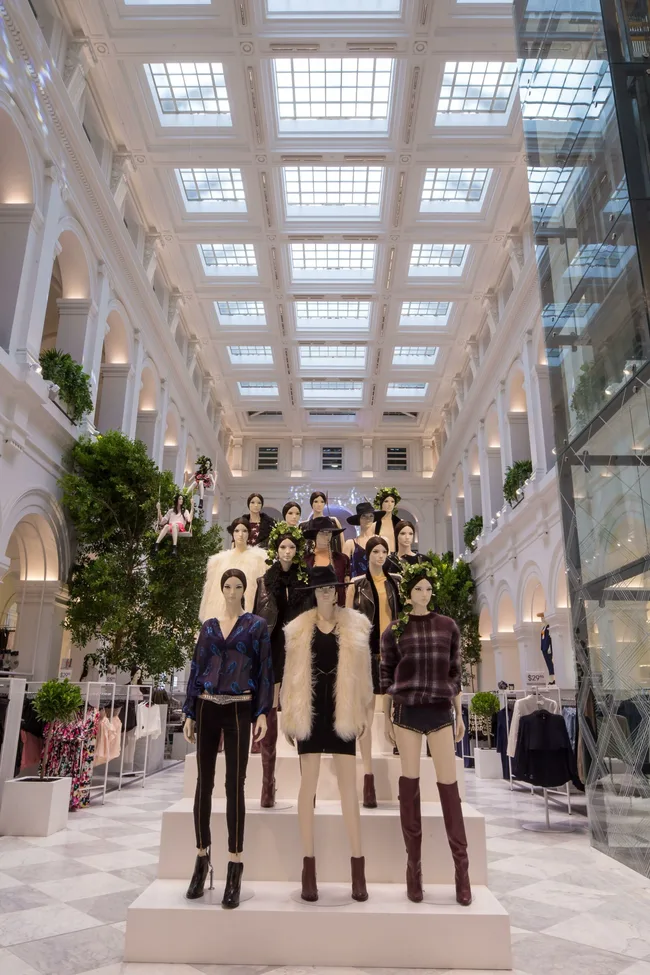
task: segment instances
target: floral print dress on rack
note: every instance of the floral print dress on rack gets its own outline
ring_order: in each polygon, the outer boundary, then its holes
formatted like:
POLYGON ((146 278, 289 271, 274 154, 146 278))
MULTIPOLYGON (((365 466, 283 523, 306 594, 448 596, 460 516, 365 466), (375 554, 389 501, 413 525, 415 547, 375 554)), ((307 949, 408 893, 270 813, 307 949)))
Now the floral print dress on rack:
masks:
MULTIPOLYGON (((86 718, 82 716, 67 724, 57 721, 52 724, 52 734, 45 772, 45 776, 71 777, 72 781, 69 807, 70 811, 88 806, 90 798, 90 789, 100 716, 99 710, 89 708, 86 718)), ((44 732, 46 738, 50 729, 50 725, 46 725, 44 732)))

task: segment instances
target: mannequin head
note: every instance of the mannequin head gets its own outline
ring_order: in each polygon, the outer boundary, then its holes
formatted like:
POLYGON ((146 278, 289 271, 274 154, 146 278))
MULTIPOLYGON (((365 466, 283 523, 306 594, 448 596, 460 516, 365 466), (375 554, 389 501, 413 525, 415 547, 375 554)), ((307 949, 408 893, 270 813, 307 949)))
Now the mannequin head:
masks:
POLYGON ((244 606, 244 595, 247 584, 246 577, 242 571, 238 569, 229 569, 223 573, 220 584, 226 606, 226 610, 229 615, 239 615, 244 606))
POLYGON ((327 496, 322 492, 313 492, 310 498, 310 504, 314 516, 319 517, 323 516, 325 507, 327 503, 327 496))
POLYGON ((422 566, 414 567, 415 571, 408 573, 408 568, 399 590, 409 612, 418 615, 424 615, 433 609, 433 585, 429 574, 433 571, 431 567, 427 568, 424 563, 422 566))
POLYGON ((359 525, 360 527, 360 534, 364 534, 368 532, 373 525, 374 527, 374 515, 371 513, 360 515, 359 525))
POLYGON ((330 613, 333 608, 337 603, 337 591, 336 586, 325 586, 315 589, 315 597, 317 609, 322 613, 330 613))
POLYGON ((174 512, 177 514, 181 512, 183 508, 183 496, 180 492, 174 496, 173 507, 174 512))
POLYGON ((381 536, 375 536, 368 541, 366 547, 366 551, 368 558, 368 564, 369 572, 373 575, 379 575, 383 573, 386 559, 389 553, 388 544, 381 536))
POLYGON ((228 527, 228 531, 232 534, 234 548, 241 552, 246 549, 248 543, 249 529, 247 522, 242 517, 234 520, 232 524, 228 527))
POLYGON ((282 510, 282 516, 284 521, 291 526, 296 527, 299 525, 301 517, 301 507, 296 501, 290 501, 285 504, 282 510))
POLYGON ((321 531, 317 533, 315 541, 315 548, 319 551, 324 552, 330 550, 331 544, 332 533, 327 531, 321 531))
POLYGON ((264 502, 263 496, 258 493, 252 493, 247 500, 247 505, 249 513, 255 518, 259 518, 264 502))
POLYGON ((382 500, 381 510, 386 513, 392 514, 396 506, 396 502, 394 497, 390 494, 382 500))
POLYGON ((409 521, 401 521, 396 525, 395 530, 398 546, 398 554, 411 554, 412 546, 415 535, 414 525, 409 521))
POLYGON ((283 570, 288 571, 289 568, 297 552, 297 545, 289 538, 285 538, 280 543, 277 549, 277 553, 278 559, 283 570))

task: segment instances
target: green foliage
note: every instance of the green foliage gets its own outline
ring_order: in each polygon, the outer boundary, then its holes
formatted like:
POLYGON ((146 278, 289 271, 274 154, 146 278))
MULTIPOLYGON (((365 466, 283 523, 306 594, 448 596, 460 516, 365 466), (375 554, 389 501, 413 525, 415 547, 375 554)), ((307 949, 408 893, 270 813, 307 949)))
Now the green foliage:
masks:
POLYGON ((221 536, 218 526, 205 531, 205 523, 200 517, 193 520, 192 537, 179 542, 177 556, 172 555, 171 541, 164 541, 158 553, 152 554, 156 535, 156 503, 159 498, 163 512, 170 507, 177 489, 169 472, 161 472, 147 455, 145 446, 113 430, 95 440, 81 438, 72 448, 68 462, 69 471, 60 479, 65 507, 75 527, 78 543, 77 556, 69 578, 70 601, 65 623, 76 646, 94 645, 85 658, 86 667, 94 663, 102 673, 123 670, 155 680, 182 666, 192 652, 199 623, 198 613, 208 557, 221 549, 221 536))
POLYGON ((529 460, 521 460, 516 462, 511 466, 507 467, 503 488, 504 499, 512 506, 519 500, 517 492, 532 475, 532 462, 529 460))
POLYGON ((298 578, 307 585, 308 575, 304 557, 305 543, 305 538, 301 529, 296 526, 291 526, 283 520, 275 523, 270 532, 267 544, 268 556, 265 563, 271 567, 278 556, 278 546, 284 538, 289 537, 294 543, 296 547, 296 552, 291 563, 297 568, 298 578))
POLYGON ((56 349, 51 349, 41 353, 39 358, 43 379, 56 384, 59 388, 59 397, 65 405, 67 414, 73 423, 78 424, 85 416, 93 411, 90 378, 83 370, 82 366, 73 360, 69 354, 56 349))
POLYGON ((472 552, 475 548, 475 541, 479 536, 483 529, 483 519, 481 515, 476 515, 471 518, 465 523, 464 528, 463 536, 465 544, 472 552))
POLYGON ((500 710, 500 704, 498 696, 492 692, 484 692, 476 692, 470 700, 470 711, 479 717, 490 718, 500 710))
POLYGON ((454 619, 460 629, 461 643, 462 681, 464 687, 474 687, 475 668, 481 659, 481 647, 478 625, 478 616, 475 611, 475 586, 470 565, 462 559, 454 561, 452 552, 448 552, 441 556, 430 551, 426 556, 436 570, 437 580, 434 586, 434 598, 437 611, 454 619))
MULTIPOLYGON (((35 696, 33 702, 33 708, 38 718, 46 724, 50 724, 57 720, 63 723, 69 723, 83 707, 83 701, 80 689, 77 685, 72 684, 66 679, 62 681, 53 679, 44 683, 35 696)), ((47 731, 44 752, 40 768, 40 778, 44 777, 51 740, 52 728, 47 731)))
POLYGON ((604 392, 606 381, 604 370, 602 364, 597 362, 585 363, 580 367, 580 372, 570 402, 571 407, 575 413, 578 421, 582 425, 586 424, 597 412, 604 398, 604 392))
POLYGON ((396 507, 392 513, 396 513, 399 504, 401 500, 400 492, 394 487, 383 487, 377 490, 373 503, 376 510, 381 510, 381 506, 386 497, 392 496, 395 500, 396 507))

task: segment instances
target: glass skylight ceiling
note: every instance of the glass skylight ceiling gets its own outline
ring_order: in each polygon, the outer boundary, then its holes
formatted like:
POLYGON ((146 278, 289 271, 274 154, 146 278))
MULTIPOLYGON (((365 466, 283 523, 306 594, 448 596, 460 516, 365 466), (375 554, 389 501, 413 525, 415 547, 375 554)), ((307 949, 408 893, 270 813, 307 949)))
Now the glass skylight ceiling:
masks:
POLYGON ((428 383, 424 382, 389 382, 387 388, 387 397, 392 398, 400 398, 404 399, 411 398, 421 398, 425 396, 428 388, 428 383))
POLYGON ((254 244, 203 244, 197 245, 207 274, 237 275, 256 276, 257 272, 255 249, 254 244))
POLYGON ((263 301, 252 300, 215 301, 215 308, 221 325, 231 325, 262 326, 266 324, 265 307, 263 301))
POLYGON ((383 177, 383 166, 293 166, 283 168, 287 217, 313 216, 317 218, 338 217, 379 217, 383 177))
POLYGON ((187 210, 216 210, 246 212, 246 202, 241 170, 237 168, 184 168, 175 170, 182 189, 187 210))
POLYGON ((517 67, 515 62, 446 62, 436 116, 436 124, 455 125, 502 125, 506 123, 511 107, 517 67))
POLYGON ((438 347, 434 346, 397 346, 394 350, 392 362, 393 365, 418 365, 433 366, 436 361, 438 353, 438 347))
POLYGON ((273 360, 272 349, 268 346, 259 346, 248 345, 244 346, 228 346, 228 352, 231 363, 238 365, 252 364, 257 365, 273 365, 273 360))
POLYGON ((299 300, 294 303, 297 330, 317 330, 322 329, 328 331, 368 331, 370 324, 370 302, 361 300, 299 300))
POLYGON ((156 104, 160 121, 167 125, 231 125, 230 105, 222 65, 218 62, 168 62, 145 64, 145 70, 156 104))
POLYGON ((363 58, 308 57, 274 59, 274 72, 279 129, 280 133, 293 133, 314 131, 387 132, 394 66, 393 58, 363 58))
POLYGON ((605 103, 611 92, 611 81, 607 62, 602 60, 575 60, 567 59, 545 60, 525 59, 521 76, 520 95, 522 102, 522 113, 525 119, 580 120, 599 117, 605 103))
POLYGON ((361 401, 363 394, 363 381, 347 381, 305 380, 301 383, 304 401, 338 400, 361 401))
POLYGON ((326 278, 330 280, 372 280, 374 276, 376 247, 373 243, 294 243, 290 245, 292 273, 295 280, 310 280, 326 278))
POLYGON ((300 366, 304 368, 321 367, 339 369, 364 369, 367 361, 367 347, 363 345, 341 345, 311 344, 299 346, 299 356, 300 366))
POLYGON ((430 168, 426 171, 420 205, 420 212, 480 212, 491 170, 486 168, 430 168))
POLYGON ((404 301, 401 306, 400 321, 400 326, 429 327, 445 327, 451 310, 452 303, 441 301, 404 301))
POLYGON ((551 167, 528 167, 528 178, 530 198, 534 216, 539 217, 546 208, 553 209, 559 202, 573 171, 571 168, 551 167))
POLYGON ((279 396, 278 383, 270 381, 239 381, 237 384, 239 391, 242 396, 246 396, 263 398, 279 396))
POLYGON ((383 16, 397 16, 401 11, 401 0, 357 0, 352 6, 348 0, 267 0, 266 6, 268 15, 313 16, 383 16))
POLYGON ((413 244, 412 248, 409 266, 409 277, 418 276, 461 276, 469 249, 469 245, 461 244, 413 244))

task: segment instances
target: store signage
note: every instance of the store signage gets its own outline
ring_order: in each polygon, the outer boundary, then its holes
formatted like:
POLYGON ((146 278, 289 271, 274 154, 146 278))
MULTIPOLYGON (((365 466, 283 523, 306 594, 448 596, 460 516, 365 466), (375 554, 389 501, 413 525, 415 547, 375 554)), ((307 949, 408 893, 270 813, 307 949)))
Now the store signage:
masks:
POLYGON ((526 684, 528 687, 541 686, 546 686, 548 679, 548 674, 543 671, 529 671, 526 676, 526 684))

